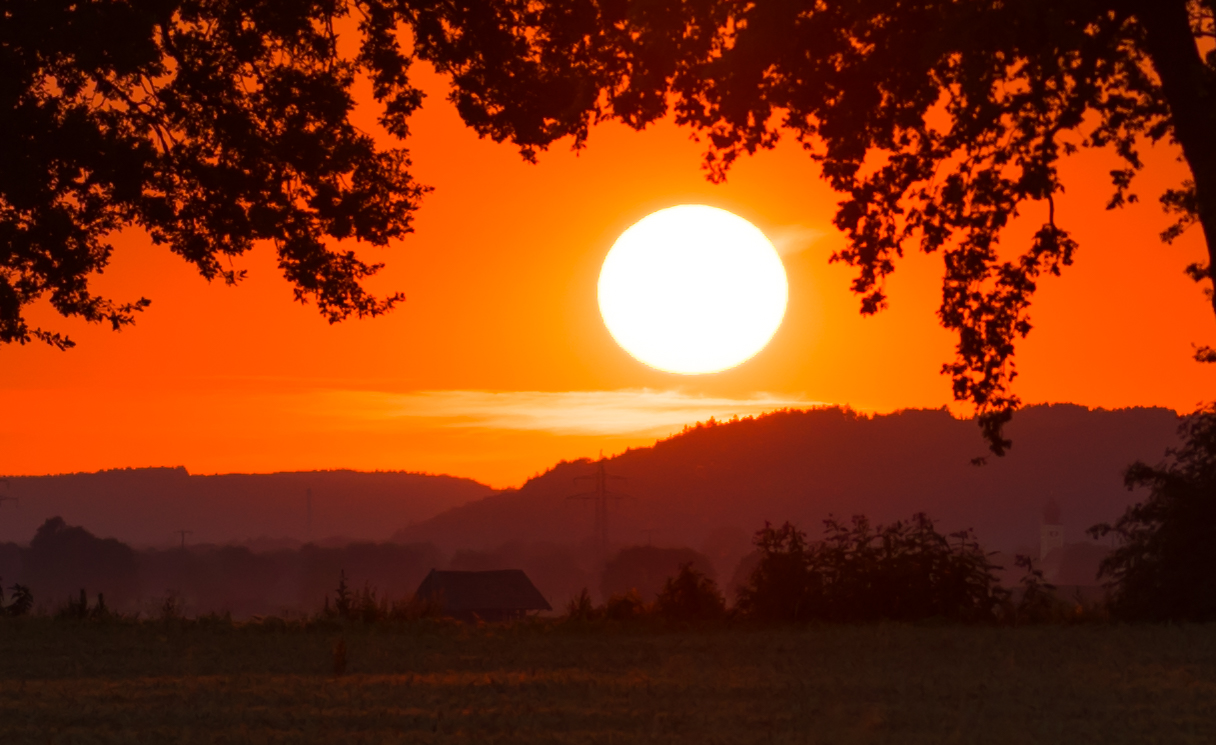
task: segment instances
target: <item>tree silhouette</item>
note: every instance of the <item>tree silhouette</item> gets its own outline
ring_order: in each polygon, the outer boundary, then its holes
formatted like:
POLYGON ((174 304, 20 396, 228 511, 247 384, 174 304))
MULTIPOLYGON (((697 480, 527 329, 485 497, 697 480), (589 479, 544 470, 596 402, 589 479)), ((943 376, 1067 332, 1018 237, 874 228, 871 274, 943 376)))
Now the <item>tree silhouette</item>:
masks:
POLYGON ((810 570, 816 548, 807 542, 806 534, 787 521, 777 529, 766 522, 765 527, 758 531, 754 539, 760 558, 747 582, 739 589, 736 607, 747 616, 767 621, 796 621, 809 620, 815 616, 817 606, 822 604, 822 578, 810 570))
MULTIPOLYGON (((27 324, 22 309, 46 294, 59 312, 123 327, 148 300, 119 303, 92 294, 88 279, 108 263, 111 231, 137 225, 198 267, 204 276, 236 283, 243 274, 227 262, 261 240, 272 241, 299 300, 313 299, 330 321, 385 312, 401 297, 374 298, 359 283, 379 268, 332 244, 346 238, 381 245, 405 233, 424 189, 411 180, 404 148, 381 148, 349 121, 355 77, 368 74, 388 132, 402 139, 422 96, 407 76, 412 60, 425 59, 453 80, 452 98, 465 122, 482 135, 516 144, 526 159, 567 135, 581 148, 593 123, 613 117, 640 129, 670 112, 707 143, 705 166, 711 179, 722 180, 738 156, 773 147, 784 134, 802 143, 843 198, 835 219, 848 244, 831 258, 858 268, 852 286, 866 315, 887 307, 884 283, 908 245, 945 256, 940 322, 958 335, 955 359, 944 366, 958 400, 972 402, 993 452, 1005 452, 1004 425, 1021 402, 1012 389, 1015 343, 1032 329, 1028 310, 1039 279, 1070 264, 1077 245, 1055 218, 1059 158, 1084 147, 1111 147, 1123 160, 1112 174, 1112 208, 1137 198, 1130 190, 1143 143, 1178 142, 1193 176, 1161 198, 1179 221, 1162 236, 1168 240, 1198 221, 1212 256, 1216 249, 1216 57, 1213 0, 980 0, 761 2, 730 0, 482 0, 465 4, 417 0, 90 0, 8 0, 0 33, 4 139, 0 146, 0 342, 43 340, 66 348, 69 338, 27 324), (1029 201, 1046 204, 1047 219, 1015 259, 1000 256, 1001 232, 1029 201), (358 43, 339 44, 339 26, 358 43)), ((1196 281, 1211 281, 1211 262, 1187 267, 1196 281)), ((1200 348, 1199 359, 1216 359, 1216 351, 1200 348)))
POLYGON ((82 527, 67 525, 63 518, 57 516, 48 519, 38 528, 23 558, 24 581, 43 598, 63 598, 77 592, 82 587, 89 587, 107 593, 120 606, 134 600, 137 594, 139 567, 136 551, 114 538, 100 539, 82 527))
POLYGON ((28 587, 20 584, 13 584, 10 589, 12 593, 11 599, 6 606, 2 585, 0 588, 0 616, 23 616, 28 615, 33 606, 34 599, 32 593, 28 587))
MULTIPOLYGON (((1010 445, 1002 430, 1020 401, 1012 389, 1015 343, 1032 329, 1028 310, 1039 279, 1071 264, 1077 244, 1058 222, 1053 198, 1064 189, 1057 168, 1061 157, 1085 147, 1110 147, 1123 161, 1112 173, 1111 209, 1137 198, 1129 189, 1142 164, 1138 148, 1164 139, 1178 142, 1193 176, 1162 196, 1163 206, 1179 220, 1162 238, 1170 241, 1191 223, 1201 223, 1211 257, 1216 253, 1216 61, 1213 0, 924 0, 795 1, 677 0, 661 3, 621 0, 496 0, 472 5, 428 5, 417 14, 435 19, 420 26, 419 49, 454 79, 456 101, 465 120, 482 134, 518 143, 526 159, 564 135, 581 148, 592 123, 613 117, 639 129, 673 111, 676 121, 693 128, 707 146, 704 165, 711 180, 721 181, 739 156, 768 148, 790 135, 806 148, 831 186, 845 195, 834 220, 848 244, 831 258, 857 268, 852 288, 861 298, 861 313, 872 314, 887 306, 884 283, 909 245, 945 255, 940 322, 958 336, 955 359, 942 368, 952 376, 954 398, 973 403, 991 449, 999 456, 1010 445), (1044 203, 1047 218, 1015 258, 1003 258, 998 249, 1003 229, 1028 202, 1044 203)), ((1211 280, 1211 263, 1187 267, 1195 281, 1211 280)), ((1216 359, 1216 352, 1201 347, 1198 359, 1216 359)))
POLYGON ((5 0, 0 28, 0 132, 0 344, 38 339, 66 349, 74 343, 60 333, 28 325, 24 312, 27 305, 45 296, 59 313, 122 327, 150 302, 144 298, 120 303, 92 293, 89 276, 105 269, 113 249, 108 237, 116 230, 135 225, 197 267, 204 277, 235 283, 245 275, 230 262, 260 241, 274 242, 282 272, 294 284, 297 301, 312 300, 330 321, 385 312, 401 299, 397 294, 378 299, 364 290, 360 282, 381 268, 334 244, 347 238, 380 246, 410 231, 410 217, 424 189, 410 180, 406 150, 382 147, 351 123, 352 87, 358 74, 370 75, 385 127, 400 138, 422 94, 407 82, 408 60, 398 52, 392 10, 381 0, 279 2, 275 0, 5 0), (358 28, 359 43, 349 53, 338 44, 337 24, 358 28))
POLYGON ((1149 498, 1128 508, 1113 526, 1104 523, 1089 530, 1096 539, 1113 534, 1119 541, 1113 553, 1101 563, 1100 576, 1109 578, 1112 591, 1111 609, 1117 616, 1139 620, 1216 621, 1216 580, 1210 568, 1216 565, 1216 406, 1209 405, 1184 420, 1180 427, 1184 445, 1167 451, 1168 461, 1154 467, 1138 461, 1124 474, 1127 488, 1149 487, 1149 498))
POLYGON ((714 580, 696 569, 691 561, 681 565, 678 574, 667 579, 655 602, 657 612, 665 618, 680 621, 710 620, 720 618, 725 615, 725 601, 714 580))
POLYGON ((803 532, 788 522, 775 529, 768 523, 754 536, 760 559, 747 583, 739 590, 737 607, 746 616, 766 621, 823 620, 841 622, 885 620, 913 621, 935 617, 964 622, 993 621, 1006 594, 997 584, 994 566, 969 530, 943 535, 937 532, 931 520, 921 512, 908 520, 873 526, 865 516, 855 516, 848 524, 833 518, 824 519, 824 538, 810 543, 803 532))

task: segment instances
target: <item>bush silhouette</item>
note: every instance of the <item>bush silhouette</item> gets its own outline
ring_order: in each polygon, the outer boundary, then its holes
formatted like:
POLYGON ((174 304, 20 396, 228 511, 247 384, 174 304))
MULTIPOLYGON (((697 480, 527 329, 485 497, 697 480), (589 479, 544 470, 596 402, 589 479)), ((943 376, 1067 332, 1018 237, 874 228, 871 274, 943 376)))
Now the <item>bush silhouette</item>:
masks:
MULTIPOLYGON (((355 616, 355 603, 354 596, 347 584, 344 570, 342 570, 335 595, 335 601, 333 613, 340 619, 347 620, 352 620, 355 616)), ((326 599, 326 608, 328 611, 328 596, 326 599)))
POLYGON ((595 607, 587 588, 583 588, 580 594, 569 601, 567 605, 566 614, 567 620, 582 621, 589 621, 594 620, 600 617, 601 611, 595 607))
POLYGON ((821 588, 812 586, 819 579, 811 570, 811 551, 804 533, 787 521, 779 528, 773 528, 767 523, 756 535, 754 541, 759 554, 759 560, 748 581, 738 592, 737 607, 745 615, 764 621, 798 621, 811 619, 811 607, 820 601, 821 588))
POLYGON ((625 593, 615 594, 609 597, 604 606, 602 615, 605 619, 616 621, 628 621, 647 615, 650 609, 636 590, 632 589, 625 593))
POLYGON ((1057 622, 1068 619, 1071 609, 1056 593, 1056 586, 1046 581, 1043 571, 1035 567, 1032 559, 1024 555, 1015 555, 1015 565, 1024 570, 1025 574, 1018 584, 1019 596, 1016 603, 1009 603, 1006 612, 1007 620, 1019 625, 1026 624, 1057 622))
POLYGON ((825 621, 919 620, 936 617, 957 621, 993 620, 1006 593, 998 586, 993 565, 968 530, 942 536, 927 516, 920 512, 907 521, 897 521, 885 526, 872 526, 864 516, 856 516, 847 524, 832 518, 825 520, 825 538, 815 543, 808 542, 804 533, 788 522, 776 529, 767 523, 754 539, 761 557, 748 583, 739 590, 738 609, 745 615, 765 621, 825 621))
POLYGON ((694 568, 690 562, 681 566, 678 574, 668 579, 656 602, 656 609, 660 616, 673 620, 684 621, 711 620, 725 616, 725 602, 715 581, 694 568))
POLYGON ((363 589, 354 591, 350 589, 344 571, 340 571, 339 582, 335 592, 335 601, 332 605, 327 595, 318 618, 329 621, 337 620, 373 624, 386 621, 398 622, 441 617, 443 609, 442 596, 420 599, 412 595, 402 600, 392 602, 387 595, 381 597, 370 582, 365 582, 363 589))
POLYGON ((10 589, 12 593, 11 599, 6 606, 4 599, 2 586, 0 586, 0 614, 15 617, 28 615, 32 609, 34 601, 33 595, 29 588, 21 584, 14 584, 10 589))
POLYGON ((1211 569, 1216 566, 1216 405, 1209 404, 1183 420, 1179 429, 1183 442, 1182 447, 1167 449, 1167 461, 1154 467, 1138 461, 1124 472, 1127 488, 1149 487, 1149 498, 1128 508, 1113 526, 1101 523, 1089 531, 1097 539, 1114 533, 1120 544, 1102 563, 1099 576, 1109 578, 1110 610, 1117 617, 1131 620, 1216 621, 1216 578, 1211 569))
POLYGON ((88 618, 89 609, 85 590, 81 588, 78 601, 69 595, 66 605, 60 607, 56 613, 56 617, 63 619, 83 620, 88 618))

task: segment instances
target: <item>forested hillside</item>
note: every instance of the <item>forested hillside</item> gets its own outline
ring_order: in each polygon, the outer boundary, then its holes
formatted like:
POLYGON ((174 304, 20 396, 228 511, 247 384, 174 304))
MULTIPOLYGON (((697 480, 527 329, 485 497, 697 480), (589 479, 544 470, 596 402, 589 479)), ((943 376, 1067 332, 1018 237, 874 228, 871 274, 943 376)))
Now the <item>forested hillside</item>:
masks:
MULTIPOLYGON (((628 495, 609 506, 609 536, 616 547, 644 543, 702 548, 709 554, 742 554, 752 533, 766 521, 793 521, 815 535, 821 519, 830 513, 845 517, 860 513, 883 522, 925 510, 946 529, 974 528, 982 542, 996 550, 1037 548, 1042 508, 1052 498, 1061 506, 1067 542, 1084 540, 1083 531, 1096 522, 1114 519, 1135 496, 1122 486, 1122 470, 1137 458, 1156 463, 1176 440, 1177 414, 1162 407, 1096 411, 1073 405, 1030 406, 1017 415, 1009 430, 1015 445, 1005 458, 988 455, 974 422, 956 419, 944 410, 907 410, 887 415, 867 416, 841 408, 778 412, 752 419, 699 425, 650 447, 629 451, 608 460, 607 472, 627 478, 618 488, 628 495), (972 465, 972 458, 986 455, 987 465, 972 465)), ((594 470, 591 461, 561 463, 520 488, 463 505, 397 533, 396 541, 430 541, 445 549, 487 547, 509 542, 590 540, 593 516, 590 503, 566 497, 586 488, 573 480, 594 470)))

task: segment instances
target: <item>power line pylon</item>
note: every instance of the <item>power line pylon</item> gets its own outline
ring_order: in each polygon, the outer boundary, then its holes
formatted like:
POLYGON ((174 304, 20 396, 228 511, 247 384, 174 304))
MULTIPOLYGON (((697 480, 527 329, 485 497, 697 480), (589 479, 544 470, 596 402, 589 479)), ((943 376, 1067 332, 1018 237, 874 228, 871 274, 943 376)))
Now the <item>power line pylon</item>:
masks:
POLYGON ((185 546, 185 542, 186 536, 192 534, 194 531, 184 530, 180 530, 174 531, 175 534, 179 535, 181 539, 180 548, 184 550, 185 546))
POLYGON ((0 479, 0 483, 3 483, 5 490, 5 494, 0 496, 0 506, 2 506, 4 502, 9 502, 18 503, 20 498, 7 495, 10 485, 8 479, 0 479))
POLYGON ((306 488, 306 529, 305 542, 311 542, 313 537, 312 519, 313 517, 313 505, 312 492, 311 488, 306 488))
POLYGON ((597 557, 597 562, 601 568, 606 564, 608 553, 608 500, 619 500, 628 495, 610 490, 609 481, 626 481, 625 477, 607 474, 606 469, 606 460, 601 455, 595 473, 573 478, 576 483, 590 481, 594 484, 592 490, 570 495, 569 499, 593 500, 595 508, 595 522, 594 526, 597 557))

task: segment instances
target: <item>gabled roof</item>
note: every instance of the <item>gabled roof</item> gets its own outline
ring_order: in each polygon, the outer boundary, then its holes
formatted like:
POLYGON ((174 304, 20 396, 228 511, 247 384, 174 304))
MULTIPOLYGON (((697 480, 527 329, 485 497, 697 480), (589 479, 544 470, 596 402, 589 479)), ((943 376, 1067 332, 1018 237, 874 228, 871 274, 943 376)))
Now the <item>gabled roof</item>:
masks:
POLYGON ((471 611, 509 611, 552 610, 551 606, 522 570, 466 571, 442 571, 432 569, 417 590, 416 595, 419 599, 439 597, 446 611, 452 612, 471 611))

